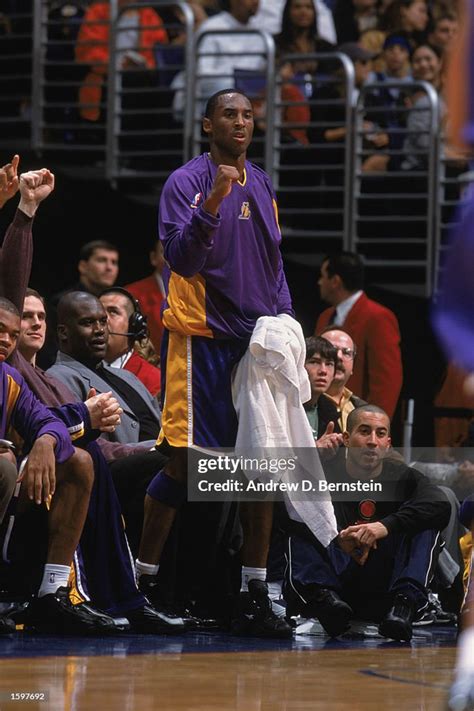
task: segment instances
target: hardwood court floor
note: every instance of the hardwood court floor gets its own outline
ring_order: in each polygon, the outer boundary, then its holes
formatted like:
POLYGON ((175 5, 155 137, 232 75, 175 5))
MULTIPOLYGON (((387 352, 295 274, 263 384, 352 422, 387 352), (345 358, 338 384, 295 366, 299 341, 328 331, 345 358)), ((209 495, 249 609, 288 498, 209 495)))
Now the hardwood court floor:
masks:
POLYGON ((81 639, 32 636, 19 634, 9 638, 0 638, 0 710, 7 711, 18 709, 45 711, 238 711, 382 711, 441 711, 450 681, 455 651, 454 647, 455 631, 451 628, 417 628, 412 646, 387 642, 380 637, 357 635, 330 642, 322 634, 298 635, 293 641, 281 642, 237 639, 221 634, 196 634, 175 638, 149 637, 130 635, 112 639, 81 639), (16 692, 42 692, 48 697, 44 702, 10 701, 10 694, 16 692))

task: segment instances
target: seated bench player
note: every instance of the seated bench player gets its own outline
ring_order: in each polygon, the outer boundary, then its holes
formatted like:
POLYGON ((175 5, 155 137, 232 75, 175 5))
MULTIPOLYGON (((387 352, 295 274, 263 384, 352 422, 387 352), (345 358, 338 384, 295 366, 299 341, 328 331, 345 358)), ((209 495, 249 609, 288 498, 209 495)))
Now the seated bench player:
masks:
POLYGON ((427 587, 435 566, 440 545, 440 532, 449 521, 450 505, 442 491, 419 472, 386 455, 390 447, 390 421, 386 413, 378 406, 366 405, 355 409, 349 415, 343 438, 345 449, 339 456, 325 463, 326 478, 330 483, 356 486, 379 482, 382 492, 347 494, 344 500, 333 494, 333 504, 340 533, 325 552, 304 526, 293 521, 288 546, 288 580, 285 589, 289 614, 299 613, 307 617, 317 617, 329 635, 336 636, 347 630, 350 620, 356 616, 380 621, 379 631, 383 636, 401 641, 410 641, 412 634, 412 623, 427 605, 427 587))

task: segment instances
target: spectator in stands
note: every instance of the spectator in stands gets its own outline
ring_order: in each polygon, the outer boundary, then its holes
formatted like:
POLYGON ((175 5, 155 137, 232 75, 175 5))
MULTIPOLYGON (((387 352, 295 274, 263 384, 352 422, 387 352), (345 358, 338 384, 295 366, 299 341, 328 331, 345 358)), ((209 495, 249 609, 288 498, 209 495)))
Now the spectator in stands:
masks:
POLYGON ((103 240, 95 240, 82 245, 79 255, 79 259, 77 267, 79 274, 79 281, 67 289, 53 297, 52 302, 57 305, 62 295, 70 291, 85 291, 93 294, 97 296, 106 288, 113 286, 117 280, 119 269, 119 251, 117 247, 109 241, 103 240))
POLYGON ((55 364, 46 372, 68 385, 78 398, 83 400, 92 386, 99 393, 112 391, 123 411, 121 424, 111 433, 107 433, 107 438, 124 443, 132 443, 150 441, 150 447, 154 445, 160 429, 160 412, 156 401, 134 374, 122 369, 113 369, 103 362, 106 354, 108 337, 107 314, 101 302, 94 295, 81 292, 70 292, 63 296, 58 305, 58 329, 59 351, 55 364))
MULTIPOLYGON (((257 11, 251 22, 251 26, 265 31, 273 35, 277 35, 284 31, 285 21, 285 9, 288 4, 287 0, 259 0, 259 6, 257 11)), ((314 2, 308 3, 304 0, 297 0, 293 5, 295 13, 307 13, 310 5, 314 6, 317 30, 314 34, 332 44, 337 44, 337 37, 331 10, 323 0, 314 0, 314 2)))
POLYGON ((152 395, 156 397, 159 393, 161 384, 160 370, 146 361, 134 348, 135 343, 148 338, 147 322, 140 309, 139 303, 134 298, 130 292, 119 287, 112 287, 101 293, 100 300, 106 311, 108 320, 108 337, 105 361, 113 368, 124 368, 135 375, 147 388, 152 395))
POLYGON ((345 386, 353 373, 354 363, 357 353, 354 342, 349 334, 344 328, 332 325, 327 325, 319 335, 326 339, 336 348, 337 356, 334 378, 325 392, 326 396, 332 399, 336 405, 337 409, 338 424, 341 432, 346 432, 347 418, 352 410, 366 403, 345 386))
MULTIPOLYGON (((92 2, 87 9, 78 36, 76 48, 76 61, 89 65, 90 69, 79 92, 80 113, 85 120, 98 121, 102 113, 104 80, 107 74, 109 58, 110 10, 109 2, 92 2)), ((117 51, 118 68, 126 71, 143 74, 142 69, 154 70, 155 66, 155 56, 153 50, 155 43, 166 43, 168 39, 159 15, 150 7, 128 8, 132 0, 119 0, 119 10, 125 10, 120 13, 118 24, 117 51)), ((143 75, 140 82, 143 84, 143 75)))
MULTIPOLYGON (((200 50, 208 56, 204 56, 199 60, 198 73, 201 77, 198 94, 202 99, 201 104, 204 98, 222 89, 234 86, 234 73, 236 69, 241 70, 264 71, 265 63, 264 55, 265 49, 263 40, 256 35, 235 34, 230 40, 228 35, 208 35, 200 45, 200 50)), ((227 0, 226 9, 203 22, 199 29, 199 34, 209 31, 229 30, 244 31, 251 29, 250 20, 258 10, 258 0, 227 0)))
POLYGON ((402 30, 408 34, 414 47, 425 40, 430 18, 429 9, 425 0, 395 0, 387 6, 380 20, 379 27, 384 31, 390 33, 402 30))
POLYGON ((458 35, 459 29, 459 24, 457 16, 451 12, 444 11, 433 20, 433 27, 428 37, 429 43, 443 51, 449 51, 452 47, 458 35))
POLYGON ((399 396, 403 378, 400 347, 400 335, 398 323, 394 313, 380 304, 368 298, 363 290, 364 278, 364 265, 359 255, 349 252, 343 252, 337 255, 325 257, 322 262, 319 284, 321 298, 332 305, 318 316, 315 333, 319 334, 329 325, 343 326, 349 333, 357 348, 357 358, 354 363, 354 371, 348 382, 349 387, 367 402, 381 407, 393 417, 399 396))
MULTIPOLYGON (((389 34, 384 41, 382 54, 384 66, 384 70, 371 73, 370 81, 383 82, 397 81, 407 85, 407 90, 388 85, 381 88, 373 89, 366 95, 367 117, 371 123, 383 129, 388 138, 388 150, 401 150, 404 136, 401 130, 406 126, 406 114, 403 110, 410 92, 410 85, 413 80, 410 61, 411 47, 408 36, 402 32, 389 34)), ((362 170, 366 172, 377 170, 379 165, 384 166, 385 155, 378 153, 364 159, 362 170)))
POLYGON ((161 310, 165 295, 164 285, 162 275, 164 263, 163 248, 160 241, 156 240, 153 248, 149 254, 150 263, 153 268, 152 274, 145 278, 127 285, 125 287, 139 302, 142 312, 146 316, 150 339, 158 356, 160 353, 163 329, 161 317, 161 310))
POLYGON ((280 64, 279 70, 282 79, 281 88, 281 99, 283 103, 283 127, 287 123, 292 125, 285 130, 290 138, 306 146, 309 141, 306 129, 311 120, 311 111, 306 99, 306 88, 314 79, 314 75, 317 69, 317 63, 314 59, 293 61, 285 60, 284 55, 297 53, 302 54, 309 54, 332 51, 335 46, 318 36, 317 17, 317 9, 313 0, 286 0, 283 10, 282 25, 282 30, 275 38, 276 51, 280 64), (301 128, 294 125, 301 124, 301 128))
MULTIPOLYGON (((325 196, 325 207, 342 209, 343 199, 343 190, 345 171, 345 144, 348 118, 344 100, 346 96, 346 85, 343 69, 338 69, 334 76, 334 81, 328 82, 317 91, 316 101, 321 102, 317 107, 317 117, 318 125, 310 131, 311 140, 318 144, 319 162, 331 167, 325 172, 325 183, 332 187, 338 187, 339 191, 332 191, 325 196)), ((356 92, 367 80, 371 70, 371 62, 374 57, 373 53, 369 52, 356 43, 351 42, 341 45, 337 50, 347 55, 354 65, 356 92)), ((389 143, 387 134, 370 123, 366 121, 363 128, 367 129, 364 139, 364 149, 376 151, 389 143)))
POLYGON ((338 423, 338 414, 337 409, 331 399, 324 395, 328 390, 334 377, 337 360, 337 352, 330 342, 320 336, 314 336, 306 339, 306 351, 305 368, 308 374, 311 387, 311 399, 304 405, 307 417, 312 428, 317 447, 325 450, 326 453, 336 454, 342 443, 342 435, 338 423))
POLYGON ((306 617, 317 617, 329 635, 336 636, 343 633, 353 617, 380 621, 379 631, 382 636, 401 641, 410 641, 412 634, 412 625, 418 612, 428 605, 427 583, 431 578, 441 545, 440 532, 449 521, 450 506, 442 491, 417 471, 387 455, 391 447, 389 418, 381 408, 371 405, 362 405, 349 414, 344 438, 345 452, 325 464, 326 478, 333 483, 378 482, 382 489, 379 495, 373 488, 370 495, 359 495, 352 500, 334 501, 335 513, 340 533, 324 554, 303 525, 297 522, 291 522, 292 530, 289 539, 289 580, 285 592, 288 614, 299 613, 306 617))
POLYGON ((348 42, 357 42, 363 32, 377 28, 378 23, 377 0, 338 0, 334 10, 334 18, 337 35, 337 42, 340 44, 348 42))

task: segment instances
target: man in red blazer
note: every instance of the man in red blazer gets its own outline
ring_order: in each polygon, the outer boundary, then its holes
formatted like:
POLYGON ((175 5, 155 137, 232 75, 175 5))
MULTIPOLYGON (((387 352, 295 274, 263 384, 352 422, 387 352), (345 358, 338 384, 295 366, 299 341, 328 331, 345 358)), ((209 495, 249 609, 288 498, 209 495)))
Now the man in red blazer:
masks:
POLYGON ((361 258, 354 253, 344 252, 337 255, 325 257, 321 266, 320 277, 318 282, 322 299, 332 305, 321 313, 317 321, 315 333, 319 334, 330 323, 341 326, 349 333, 356 345, 357 351, 353 372, 347 386, 365 400, 384 409, 391 419, 395 411, 402 384, 403 376, 400 347, 400 333, 397 319, 394 313, 380 304, 368 298, 363 290, 364 270, 361 258))
POLYGON ((139 302, 141 311, 147 318, 150 339, 158 355, 160 355, 161 343, 163 328, 161 318, 161 309, 164 298, 164 287, 161 275, 164 263, 163 250, 161 243, 158 239, 154 248, 150 253, 150 263, 154 268, 154 272, 148 277, 130 284, 125 287, 139 302))

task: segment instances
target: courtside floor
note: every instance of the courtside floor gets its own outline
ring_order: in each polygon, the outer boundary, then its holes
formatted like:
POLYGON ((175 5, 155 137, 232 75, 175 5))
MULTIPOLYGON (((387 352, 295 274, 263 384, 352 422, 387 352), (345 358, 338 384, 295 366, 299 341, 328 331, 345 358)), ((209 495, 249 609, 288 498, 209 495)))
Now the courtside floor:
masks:
POLYGON ((438 625, 416 628, 411 645, 390 642, 377 635, 375 627, 362 627, 337 640, 328 640, 319 627, 308 623, 304 634, 297 634, 293 640, 281 641, 236 638, 220 633, 190 633, 177 637, 160 637, 129 634, 111 638, 64 638, 18 633, 0 638, 0 710, 7 711, 17 709, 36 711, 231 711, 367 711, 441 711, 451 679, 455 653, 456 628, 438 625), (34 702, 11 694, 44 694, 44 700, 34 702))

